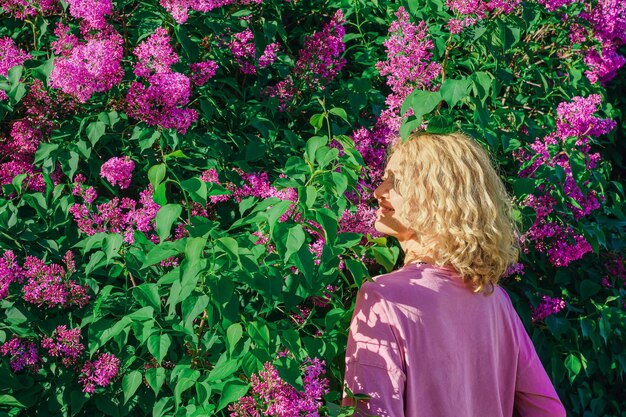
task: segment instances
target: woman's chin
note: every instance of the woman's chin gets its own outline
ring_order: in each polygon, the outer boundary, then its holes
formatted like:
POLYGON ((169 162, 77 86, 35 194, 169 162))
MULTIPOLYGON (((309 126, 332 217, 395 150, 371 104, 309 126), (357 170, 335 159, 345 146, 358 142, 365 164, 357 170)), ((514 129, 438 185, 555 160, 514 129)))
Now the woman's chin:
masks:
POLYGON ((374 224, 374 228, 379 232, 385 235, 393 236, 397 234, 397 231, 384 224, 384 220, 383 220, 379 217, 375 220, 374 224))

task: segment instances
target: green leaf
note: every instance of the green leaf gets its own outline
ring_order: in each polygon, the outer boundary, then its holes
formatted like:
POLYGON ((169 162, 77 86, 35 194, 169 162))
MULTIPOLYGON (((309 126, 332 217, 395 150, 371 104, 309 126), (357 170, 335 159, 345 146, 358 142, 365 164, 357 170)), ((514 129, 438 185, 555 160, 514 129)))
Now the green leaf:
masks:
POLYGON ((459 79, 453 79, 447 78, 443 83, 439 91, 442 97, 448 104, 452 108, 457 104, 459 100, 467 96, 469 92, 471 84, 469 80, 465 78, 459 79))
POLYGON ((140 371, 135 370, 125 375, 122 382, 123 392, 124 390, 124 404, 126 404, 130 398, 134 395, 137 389, 140 385, 142 381, 142 375, 140 371))
POLYGON ((250 385, 244 383, 240 381, 229 381, 223 388, 221 397, 218 404, 216 411, 218 411, 224 408, 229 404, 235 401, 245 395, 248 391, 250 385))
POLYGON ((243 329, 239 323, 232 323, 227 330, 227 345, 231 355, 237 343, 241 338, 243 334, 243 329))
POLYGON ((207 238, 200 237, 196 237, 188 240, 185 249, 185 256, 191 264, 192 263, 199 261, 202 256, 203 250, 207 242, 207 238))
POLYGON ((286 251, 284 257, 285 264, 295 252, 296 253, 304 243, 306 239, 306 236, 303 228, 301 224, 297 224, 290 228, 287 234, 286 243, 286 251))
POLYGON ((166 356, 172 341, 170 334, 156 334, 151 336, 148 340, 148 348, 149 352, 153 355, 160 365, 162 361, 166 356))
POLYGON ((413 110, 414 114, 417 119, 421 119, 425 115, 429 113, 438 105, 442 98, 440 92, 434 92, 422 90, 416 90, 411 93, 407 99, 410 103, 410 105, 413 110))
POLYGON ((417 119, 410 120, 403 122, 400 128, 400 132, 399 132, 402 140, 405 141, 415 129, 417 129, 422 123, 422 117, 421 117, 417 119))
POLYGON ((599 292, 601 288, 600 284, 590 280, 586 279, 581 282, 580 287, 580 294, 582 299, 588 299, 593 296, 599 292))
POLYGON ((492 80, 492 76, 487 72, 476 72, 470 77, 473 81, 472 88, 474 93, 479 99, 483 104, 489 96, 491 88, 492 80))
POLYGON ((325 118, 324 114, 314 114, 310 119, 310 124, 315 128, 315 132, 319 131, 323 125, 325 118))
POLYGON ((347 114, 345 110, 341 108, 331 108, 329 111, 329 113, 335 115, 339 117, 345 121, 348 122, 348 118, 347 114))
POLYGON ((570 383, 574 382, 573 381, 580 372, 582 367, 580 360, 573 354, 569 354, 566 358, 564 363, 567 370, 570 383))
POLYGON ((160 240, 162 242, 169 236, 173 224, 179 217, 182 211, 182 207, 177 204, 167 204, 159 209, 156 215, 155 221, 156 223, 156 230, 160 240))
POLYGON ((190 178, 192 179, 185 180, 181 182, 181 186, 183 190, 187 191, 192 200, 203 205, 206 205, 207 201, 208 190, 206 182, 202 181, 198 178, 190 178))
POLYGON ((110 234, 104 239, 103 248, 107 258, 107 262, 111 260, 112 258, 117 256, 121 247, 123 243, 123 236, 119 234, 115 233, 116 234, 110 234))
POLYGON ((153 390, 155 392, 155 396, 157 396, 165 380, 165 369, 161 367, 155 367, 147 370, 145 374, 146 380, 149 385, 153 390))
POLYGON ((94 146, 104 134, 106 129, 106 124, 99 120, 90 123, 86 128, 86 132, 90 142, 94 146))
POLYGON ((220 356, 214 367, 210 372, 207 378, 207 382, 215 382, 221 380, 228 379, 238 368, 238 361, 235 359, 229 359, 225 353, 220 356))
POLYGON ((315 157, 317 149, 321 147, 326 145, 328 141, 326 137, 318 136, 314 136, 309 139, 306 143, 305 148, 305 154, 312 165, 315 161, 315 157))
POLYGON ((148 306, 152 307, 155 311, 159 312, 161 307, 157 284, 151 283, 144 283, 134 288, 133 289, 133 297, 138 301, 140 305, 144 306, 148 306))
POLYGON ((158 185, 162 182, 165 177, 166 173, 166 164, 159 164, 151 167, 148 172, 148 177, 151 184, 155 190, 158 185))

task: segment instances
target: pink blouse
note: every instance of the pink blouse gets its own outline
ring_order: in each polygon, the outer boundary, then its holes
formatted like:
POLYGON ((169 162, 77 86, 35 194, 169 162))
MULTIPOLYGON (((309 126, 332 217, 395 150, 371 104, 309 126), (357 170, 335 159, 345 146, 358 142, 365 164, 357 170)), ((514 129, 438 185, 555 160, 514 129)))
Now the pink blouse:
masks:
MULTIPOLYGON (((359 401, 356 416, 373 415, 383 417, 514 417, 561 417, 567 414, 536 353, 533 345, 506 292, 499 286, 491 296, 474 293, 454 269, 422 264, 411 264, 395 271, 375 277, 373 282, 364 283, 358 294, 350 329, 346 355, 345 385, 355 394, 368 394, 371 398, 367 401, 359 401)), ((354 405, 345 397, 342 405, 354 405)))

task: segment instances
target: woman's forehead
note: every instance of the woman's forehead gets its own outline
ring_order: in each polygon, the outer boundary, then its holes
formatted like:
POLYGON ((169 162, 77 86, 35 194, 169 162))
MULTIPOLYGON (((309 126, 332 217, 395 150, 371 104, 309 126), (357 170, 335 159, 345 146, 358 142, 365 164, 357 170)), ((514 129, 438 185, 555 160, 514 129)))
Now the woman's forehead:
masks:
POLYGON ((386 166, 385 170, 387 170, 397 172, 400 166, 400 156, 398 152, 394 152, 389 159, 386 166))

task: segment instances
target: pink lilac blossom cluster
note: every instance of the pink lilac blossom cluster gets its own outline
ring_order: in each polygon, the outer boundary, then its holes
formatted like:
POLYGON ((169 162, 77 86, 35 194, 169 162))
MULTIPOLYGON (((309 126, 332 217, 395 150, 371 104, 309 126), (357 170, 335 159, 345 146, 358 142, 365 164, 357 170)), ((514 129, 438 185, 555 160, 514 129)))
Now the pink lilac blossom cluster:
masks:
POLYGON ((154 220, 160 206, 152 200, 153 191, 151 185, 145 190, 140 193, 139 201, 128 198, 115 198, 105 203, 93 205, 97 195, 93 187, 87 187, 83 185, 85 178, 80 174, 76 176, 73 192, 74 196, 82 198, 83 204, 75 203, 69 210, 78 226, 79 230, 87 235, 92 235, 100 232, 123 233, 125 243, 134 244, 134 232, 138 231, 146 233, 147 237, 158 244, 158 237, 155 233, 154 220))
POLYGON ((111 158, 101 166, 100 176, 108 181, 113 185, 119 185, 120 189, 125 189, 129 187, 132 179, 132 172, 135 166, 133 161, 127 156, 123 158, 117 157, 111 158))
POLYGON ((76 364, 84 349, 84 345, 80 341, 81 328, 67 329, 67 325, 61 325, 56 327, 51 337, 44 336, 41 341, 41 346, 48 351, 48 354, 52 357, 60 357, 64 366, 69 366, 76 364))
MULTIPOLYGON (((49 135, 57 124, 55 121, 75 112, 76 104, 72 97, 66 96, 51 98, 40 80, 34 79, 27 94, 23 99, 21 104, 26 113, 11 125, 10 136, 4 137, 0 134, 0 184, 10 184, 15 176, 22 174, 28 174, 23 183, 29 189, 41 191, 46 187, 43 177, 33 165, 34 157, 40 141, 44 136, 49 135)), ((59 171, 54 171, 51 175, 52 181, 58 181, 59 171)))
POLYGON ((303 306, 298 306, 296 307, 298 311, 299 312, 290 313, 289 315, 290 317, 297 325, 302 326, 307 320, 311 313, 311 309, 309 307, 303 306))
POLYGON ((489 1, 481 0, 446 0, 447 7, 463 17, 462 19, 451 18, 447 25, 452 34, 460 33, 464 27, 470 26, 487 17, 490 12, 509 14, 520 4, 521 0, 493 0, 489 1))
POLYGON ((346 60, 340 56, 345 50, 345 45, 343 41, 345 19, 342 11, 338 10, 329 23, 324 26, 321 32, 317 32, 305 39, 304 46, 299 52, 299 56, 294 68, 294 73, 289 75, 275 85, 267 87, 265 92, 268 96, 277 98, 279 102, 279 111, 283 112, 288 110, 291 102, 305 90, 323 90, 327 84, 334 79, 346 64, 346 60))
POLYGON ((22 339, 15 335, 11 339, 0 346, 0 353, 3 356, 9 356, 9 362, 12 372, 19 372, 26 368, 36 374, 39 370, 41 360, 37 352, 36 344, 24 339, 22 339))
MULTIPOLYGON (((514 152, 514 156, 523 168, 518 175, 522 177, 533 177, 536 170, 541 166, 560 166, 565 173, 565 182, 563 188, 565 195, 576 201, 576 205, 566 201, 566 205, 577 221, 600 207, 600 201, 604 199, 593 190, 588 190, 586 197, 580 188, 588 185, 589 181, 578 184, 572 173, 569 157, 566 152, 562 152, 563 143, 570 137, 578 138, 575 146, 585 157, 585 168, 589 170, 595 169, 600 162, 600 154, 591 152, 590 137, 604 134, 615 128, 615 122, 609 119, 603 119, 593 116, 601 101, 600 95, 591 95, 587 98, 576 97, 569 103, 562 103, 557 106, 556 132, 551 133, 531 144, 529 150, 524 149, 514 152)), ((592 250, 591 245, 571 227, 549 219, 549 215, 553 212, 557 200, 551 195, 555 190, 555 185, 543 184, 538 187, 539 195, 530 195, 521 203, 536 210, 536 218, 534 223, 521 239, 527 252, 527 242, 533 242, 535 249, 548 255, 549 260, 556 266, 565 266, 592 250)))
POLYGON ((228 47, 232 54, 235 61, 240 68, 241 72, 245 74, 256 74, 256 69, 254 62, 256 51, 254 41, 254 35, 250 28, 246 28, 244 31, 234 34, 230 42, 228 42, 228 47))
POLYGON ((217 8, 236 3, 243 5, 258 4, 262 3, 262 0, 180 0, 161 0, 160 3, 172 16, 177 23, 182 24, 188 20, 190 8, 196 11, 205 13, 217 8))
POLYGON ((0 0, 0 6, 5 14, 12 16, 17 19, 24 20, 30 17, 37 15, 38 13, 45 14, 58 11, 60 10, 60 4, 55 0, 0 0))
POLYGON ((319 308, 324 308, 328 306, 332 298, 332 294, 339 288, 330 284, 325 287, 322 296, 317 296, 311 297, 311 301, 313 305, 319 308))
POLYGON ((324 372, 325 362, 316 358, 307 360, 303 380, 304 391, 300 392, 285 382, 271 363, 266 362, 260 373, 251 375, 252 395, 242 397, 237 403, 229 406, 230 417, 250 417, 255 416, 278 417, 285 417, 302 416, 315 417, 319 416, 319 408, 323 405, 322 398, 328 391, 328 379, 320 377, 324 372))
POLYGON ((197 86, 203 86, 210 79, 215 76, 218 68, 217 62, 210 60, 190 64, 191 78, 192 82, 197 86))
POLYGON ((567 5, 577 1, 578 0, 537 0, 539 4, 541 4, 545 6, 549 11, 553 11, 565 5, 567 5))
POLYGON ((178 62, 179 58, 172 47, 170 37, 164 28, 158 27, 155 32, 146 39, 140 43, 134 48, 133 53, 137 58, 134 68, 134 74, 139 77, 148 78, 151 74, 166 73, 171 72, 171 66, 178 62))
POLYGON ((27 257, 22 267, 24 271, 24 276, 28 281, 23 288, 23 300, 41 307, 54 308, 54 307, 67 308, 83 308, 88 302, 90 298, 87 286, 80 285, 69 277, 75 272, 75 265, 72 253, 69 250, 64 257, 65 268, 57 264, 52 264, 48 265, 42 260, 32 256, 27 257))
POLYGON ((127 111, 128 115, 144 122, 149 125, 175 129, 182 134, 186 133, 190 125, 197 120, 198 113, 193 109, 183 107, 189 104, 191 92, 191 80, 183 74, 172 71, 170 66, 178 62, 179 58, 170 45, 171 40, 165 29, 159 27, 155 32, 137 46, 133 52, 138 59, 135 65, 134 72, 137 76, 147 78, 148 86, 138 81, 133 82, 128 90, 126 99, 128 107, 127 111))
POLYGON ((82 19, 88 28, 98 29, 100 30, 105 28, 108 24, 105 16, 110 15, 112 11, 113 7, 111 0, 67 0, 69 7, 69 11, 71 16, 77 19, 82 19))
POLYGON ((274 63, 277 58, 276 54, 280 48, 280 45, 275 42, 267 45, 264 50, 263 54, 259 57, 258 62, 260 68, 265 68, 269 66, 274 63))
MULTIPOLYGON (((387 108, 382 112, 380 117, 391 131, 398 132, 402 121, 400 111, 403 101, 415 88, 428 89, 433 87, 433 82, 441 72, 441 64, 431 61, 434 44, 428 34, 428 26, 424 20, 417 25, 412 24, 409 20, 409 16, 404 7, 400 7, 394 15, 398 18, 391 25, 389 29, 390 37, 383 43, 386 49, 387 59, 376 64, 376 68, 382 76, 387 76, 386 82, 393 92, 386 97, 387 108)), ((405 113, 407 117, 412 114, 412 109, 405 113)))
POLYGON ((367 241, 367 237, 368 233, 373 239, 384 235, 374 228, 374 224, 377 218, 376 212, 377 208, 371 206, 364 201, 356 201, 356 210, 353 212, 349 210, 345 210, 339 221, 339 231, 342 232, 363 234, 361 244, 365 244, 367 241))
MULTIPOLYGON (((23 62, 32 56, 28 53, 18 48, 13 39, 6 37, 0 37, 0 75, 6 78, 8 75, 8 71, 15 66, 19 66, 23 64, 23 62)), ((8 99, 8 97, 5 91, 0 90, 0 101, 8 99)))
POLYGON ((563 299, 556 297, 551 297, 544 294, 540 303, 536 308, 532 308, 532 320, 535 321, 543 320, 545 318, 551 315, 555 314, 559 312, 566 307, 566 303, 563 299))
POLYGON ((101 353, 96 361, 86 361, 81 371, 82 375, 79 377, 79 381, 83 386, 83 392, 90 393, 94 393, 97 385, 103 387, 109 385, 114 378, 118 375, 120 360, 112 354, 106 353, 101 353))
MULTIPOLYGON (((262 199, 266 199, 272 197, 277 197, 281 199, 295 202, 298 199, 297 192, 294 188, 287 188, 279 190, 270 184, 267 172, 256 172, 248 173, 238 168, 233 169, 243 179, 243 185, 239 187, 229 181, 224 184, 219 182, 217 171, 214 169, 207 170, 201 175, 201 179, 206 182, 210 182, 224 186, 232 194, 215 196, 210 196, 211 201, 214 203, 222 201, 226 201, 232 198, 239 204, 243 198, 253 196, 262 199)), ((284 174, 279 174, 280 179, 286 177, 284 174)))
POLYGON ((511 265, 510 265, 508 269, 505 272, 502 277, 507 277, 515 275, 524 275, 524 265, 521 263, 515 263, 511 265))
POLYGON ((619 0, 598 0, 597 4, 589 3, 585 3, 585 12, 581 13, 581 17, 590 22, 593 26, 597 37, 603 41, 616 41, 622 44, 626 43, 626 4, 619 0))
POLYGON ((2 300, 8 296, 10 285, 14 282, 22 282, 24 277, 22 268, 18 264, 14 252, 10 250, 6 250, 0 260, 0 300, 2 300))
POLYGON ((51 71, 49 85, 62 91, 74 97, 78 101, 85 104, 95 92, 105 92, 121 82, 125 72, 120 64, 123 57, 123 38, 111 28, 94 34, 89 34, 84 42, 77 42, 71 37, 61 34, 68 29, 61 25, 56 32, 59 37, 58 43, 54 44, 55 49, 63 54, 54 60, 54 67, 51 71))
POLYGON ((340 56, 345 50, 343 39, 345 32, 345 20, 342 10, 337 10, 329 23, 324 26, 321 32, 317 32, 305 40, 304 46, 299 52, 299 57, 294 68, 295 77, 301 80, 311 89, 323 89, 326 84, 333 80, 346 64, 346 60, 340 56))

